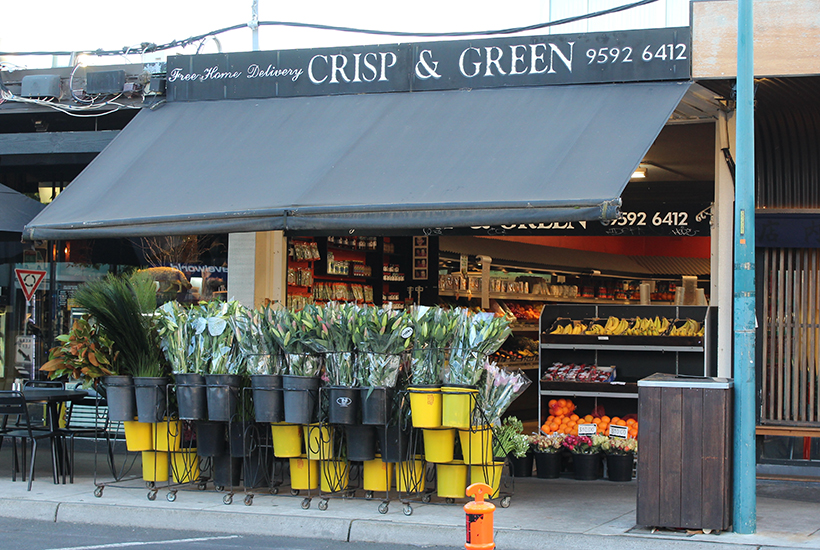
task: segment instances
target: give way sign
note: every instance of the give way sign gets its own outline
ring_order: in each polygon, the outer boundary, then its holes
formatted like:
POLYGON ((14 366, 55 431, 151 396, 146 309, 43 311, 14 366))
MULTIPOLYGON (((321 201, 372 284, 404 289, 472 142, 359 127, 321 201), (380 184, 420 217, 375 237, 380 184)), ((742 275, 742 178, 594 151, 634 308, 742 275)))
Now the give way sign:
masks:
POLYGON ((47 273, 45 270, 15 269, 15 273, 24 295, 27 302, 30 302, 40 284, 44 279, 47 273))

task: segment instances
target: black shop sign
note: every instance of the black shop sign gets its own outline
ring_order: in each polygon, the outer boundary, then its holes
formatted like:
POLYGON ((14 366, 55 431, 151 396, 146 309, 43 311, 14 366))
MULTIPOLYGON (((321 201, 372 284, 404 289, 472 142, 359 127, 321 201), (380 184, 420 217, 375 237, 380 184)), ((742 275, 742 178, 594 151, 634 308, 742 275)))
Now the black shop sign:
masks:
POLYGON ((170 101, 283 97, 508 87, 671 80, 689 80, 691 72, 691 33, 688 27, 595 33, 536 36, 334 48, 173 56, 169 58, 167 69, 167 96, 170 101))

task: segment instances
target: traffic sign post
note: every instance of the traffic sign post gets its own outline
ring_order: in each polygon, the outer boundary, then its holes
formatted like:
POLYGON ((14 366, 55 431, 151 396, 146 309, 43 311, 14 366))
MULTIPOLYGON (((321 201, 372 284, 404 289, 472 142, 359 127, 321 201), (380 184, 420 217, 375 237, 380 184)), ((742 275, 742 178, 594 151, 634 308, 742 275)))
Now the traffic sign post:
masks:
POLYGON ((36 290, 44 279, 47 273, 45 270, 19 269, 20 268, 14 270, 22 291, 27 302, 30 303, 36 290))

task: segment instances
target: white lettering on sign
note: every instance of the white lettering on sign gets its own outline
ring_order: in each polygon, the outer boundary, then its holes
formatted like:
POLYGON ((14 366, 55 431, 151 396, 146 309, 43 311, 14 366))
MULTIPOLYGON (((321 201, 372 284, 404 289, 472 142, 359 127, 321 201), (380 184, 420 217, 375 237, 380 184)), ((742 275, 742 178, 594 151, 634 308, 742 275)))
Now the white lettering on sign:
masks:
POLYGON ((613 425, 615 424, 609 426, 609 436, 617 438, 626 439, 628 438, 628 426, 613 425))
POLYGON ((293 82, 297 81, 304 71, 303 69, 283 68, 276 68, 270 63, 266 69, 262 69, 258 64, 251 64, 247 70, 247 78, 270 78, 289 77, 293 82))
MULTIPOLYGON (((203 82, 211 80, 239 79, 243 72, 232 70, 220 70, 218 66, 214 66, 206 69, 201 73, 186 73, 180 68, 173 68, 168 75, 168 82, 179 82, 198 81, 203 82)), ((250 64, 245 71, 246 78, 252 79, 259 78, 280 78, 285 77, 290 79, 295 82, 300 78, 304 71, 303 69, 287 68, 277 68, 270 63, 265 70, 256 64, 250 64)))
POLYGON ((389 81, 387 70, 395 65, 398 59, 396 53, 388 51, 389 52, 368 52, 364 54, 357 53, 350 56, 346 54, 316 55, 311 58, 308 64, 308 78, 314 84, 348 82, 357 82, 389 81))
POLYGON ((171 263, 170 267, 177 269, 184 272, 195 273, 203 272, 216 273, 228 273, 228 268, 224 266, 216 266, 196 265, 176 263, 171 263))
POLYGON ((483 53, 480 49, 471 46, 463 50, 459 57, 459 69, 462 75, 468 78, 476 77, 483 71, 483 76, 487 77, 511 75, 544 74, 555 74, 562 64, 571 74, 572 70, 574 42, 567 42, 566 51, 562 51, 556 44, 547 43, 530 44, 528 53, 526 44, 509 45, 509 54, 501 46, 485 46, 483 53))
POLYGON ((597 424, 578 424, 578 436, 591 436, 597 434, 597 424))

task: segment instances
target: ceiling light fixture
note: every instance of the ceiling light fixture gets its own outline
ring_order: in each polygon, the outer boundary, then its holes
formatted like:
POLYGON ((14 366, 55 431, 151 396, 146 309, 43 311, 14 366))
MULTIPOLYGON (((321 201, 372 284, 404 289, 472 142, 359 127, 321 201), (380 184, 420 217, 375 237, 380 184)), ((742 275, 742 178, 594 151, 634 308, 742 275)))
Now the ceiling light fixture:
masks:
POLYGON ((647 169, 643 166, 639 166, 632 174, 630 179, 641 179, 646 178, 647 169))

